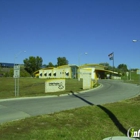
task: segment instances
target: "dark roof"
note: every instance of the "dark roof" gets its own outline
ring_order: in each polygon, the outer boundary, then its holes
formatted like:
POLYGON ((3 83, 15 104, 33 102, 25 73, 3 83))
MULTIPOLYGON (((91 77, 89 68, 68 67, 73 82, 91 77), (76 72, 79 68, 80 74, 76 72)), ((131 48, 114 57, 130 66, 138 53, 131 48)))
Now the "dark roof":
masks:
POLYGON ((3 67, 13 67, 14 65, 14 63, 6 63, 0 62, 0 66, 3 67))

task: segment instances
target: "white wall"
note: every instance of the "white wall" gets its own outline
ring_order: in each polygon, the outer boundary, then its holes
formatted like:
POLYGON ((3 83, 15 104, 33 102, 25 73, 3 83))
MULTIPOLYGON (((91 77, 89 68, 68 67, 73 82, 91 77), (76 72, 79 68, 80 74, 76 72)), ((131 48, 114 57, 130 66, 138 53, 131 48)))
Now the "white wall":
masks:
POLYGON ((65 79, 48 79, 45 83, 45 93, 49 92, 53 92, 64 91, 65 89, 65 79))
POLYGON ((86 70, 90 71, 91 75, 91 79, 94 80, 95 80, 95 68, 83 68, 81 69, 80 70, 80 75, 79 73, 80 78, 83 78, 83 74, 84 70, 86 70))
POLYGON ((69 67, 65 68, 59 68, 44 70, 39 70, 39 78, 71 78, 71 68, 69 67), (54 72, 56 75, 57 76, 54 76, 54 72), (42 75, 43 76, 40 75, 41 73, 42 75), (46 77, 45 75, 46 73, 46 77), (51 73, 51 77, 50 75, 51 73))

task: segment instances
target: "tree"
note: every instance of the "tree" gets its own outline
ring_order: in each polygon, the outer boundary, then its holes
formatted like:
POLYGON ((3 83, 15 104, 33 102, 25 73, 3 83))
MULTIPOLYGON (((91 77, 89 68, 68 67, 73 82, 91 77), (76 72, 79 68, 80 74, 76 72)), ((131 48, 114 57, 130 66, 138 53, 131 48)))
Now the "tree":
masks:
POLYGON ((33 72, 36 72, 34 71, 38 70, 42 67, 42 63, 43 61, 41 57, 37 56, 38 57, 31 56, 27 59, 28 58, 24 59, 23 63, 24 61, 24 66, 27 72, 30 73, 33 77, 33 72))
POLYGON ((49 62, 48 65, 44 64, 41 66, 44 68, 51 67, 55 67, 55 64, 54 66, 52 62, 49 62))
POLYGON ((115 70, 116 72, 116 68, 114 67, 113 69, 113 67, 109 65, 110 64, 106 62, 104 63, 99 63, 99 64, 104 66, 105 70, 110 70, 111 71, 115 70))
POLYGON ((64 57, 58 57, 57 60, 57 65, 59 66, 64 65, 68 65, 68 60, 64 57))
POLYGON ((127 70, 128 72, 127 65, 125 64, 119 64, 117 68, 118 68, 121 73, 122 71, 123 76, 127 70))
POLYGON ((106 70, 108 70, 110 67, 109 63, 99 63, 99 65, 103 65, 106 70))
POLYGON ((54 66, 51 61, 50 63, 49 61, 48 66, 49 67, 54 67, 54 66))
POLYGON ((127 72, 125 71, 128 71, 127 66, 126 64, 125 64, 119 64, 118 67, 119 70, 127 72))
POLYGON ((43 63, 42 68, 46 68, 47 66, 48 65, 44 64, 43 63))

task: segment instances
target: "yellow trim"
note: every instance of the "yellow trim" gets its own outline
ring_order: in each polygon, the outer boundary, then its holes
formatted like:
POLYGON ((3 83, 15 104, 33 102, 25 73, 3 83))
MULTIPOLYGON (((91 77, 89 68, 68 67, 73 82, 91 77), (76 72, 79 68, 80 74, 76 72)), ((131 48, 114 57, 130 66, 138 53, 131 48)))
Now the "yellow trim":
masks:
POLYGON ((59 69, 63 68, 70 67, 69 65, 64 65, 56 67, 59 69))
POLYGON ((90 66, 98 66, 104 68, 104 66, 103 65, 95 64, 85 64, 78 67, 80 68, 90 66))
POLYGON ((39 75, 39 73, 38 73, 34 75, 36 76, 34 77, 38 77, 39 75))
POLYGON ((60 80, 65 80, 65 78, 55 78, 53 79, 54 78, 51 79, 47 79, 46 82, 50 81, 54 81, 55 80, 55 81, 60 80))

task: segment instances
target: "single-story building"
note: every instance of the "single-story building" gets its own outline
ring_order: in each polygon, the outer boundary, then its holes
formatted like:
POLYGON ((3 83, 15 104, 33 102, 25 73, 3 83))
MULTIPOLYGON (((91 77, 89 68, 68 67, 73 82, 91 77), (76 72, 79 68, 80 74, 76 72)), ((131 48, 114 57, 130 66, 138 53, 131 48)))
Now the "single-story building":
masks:
MULTIPOLYGON (((86 64, 79 67, 79 73, 80 73, 80 72, 84 67, 84 69, 87 68, 94 68, 95 70, 95 77, 99 79, 121 79, 121 77, 119 73, 117 72, 115 72, 108 70, 107 71, 103 65, 95 64, 86 64)), ((82 78, 82 76, 83 75, 79 74, 78 74, 78 77, 82 78)))
POLYGON ((62 65, 64 66, 52 67, 44 68, 39 70, 35 72, 34 73, 35 77, 44 78, 75 78, 77 77, 77 73, 78 67, 77 65, 62 65))
POLYGON ((111 71, 107 70, 105 70, 105 67, 101 65, 97 64, 84 64, 86 65, 82 65, 78 67, 77 65, 66 65, 55 67, 50 67, 41 69, 35 72, 34 73, 35 77, 44 78, 78 78, 78 79, 82 78, 82 69, 90 69, 91 71, 92 77, 95 77, 92 79, 121 79, 121 76, 116 72, 111 71))

